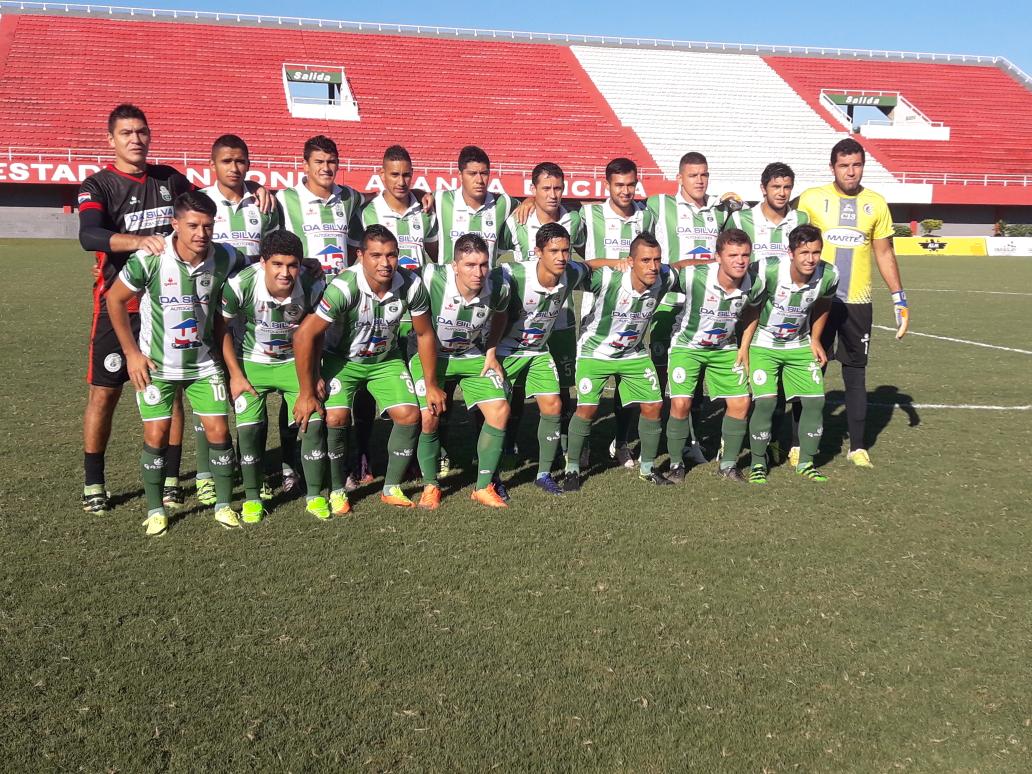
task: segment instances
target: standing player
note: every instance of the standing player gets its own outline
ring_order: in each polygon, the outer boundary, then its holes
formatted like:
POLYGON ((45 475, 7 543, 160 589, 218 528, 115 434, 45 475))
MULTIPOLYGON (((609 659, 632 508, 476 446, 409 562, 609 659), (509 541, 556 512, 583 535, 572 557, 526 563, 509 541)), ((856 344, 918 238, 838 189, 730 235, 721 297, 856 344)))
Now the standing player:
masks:
MULTIPOLYGON (((259 523, 266 514, 260 498, 267 419, 266 398, 271 392, 279 392, 291 416, 299 389, 292 346, 293 335, 304 317, 313 312, 325 286, 322 278, 314 279, 302 270, 303 246, 295 234, 278 230, 264 237, 260 244, 260 262, 249 266, 230 279, 223 289, 221 312, 226 321, 236 321, 236 336, 226 327, 221 348, 229 381, 230 397, 234 402, 241 457, 240 462, 246 498, 242 508, 242 520, 247 523, 259 523)), ((325 447, 324 424, 310 422, 302 441, 302 460, 308 492, 307 511, 322 519, 330 518, 329 505, 322 495, 325 461, 321 449, 325 447)))
MULTIPOLYGON (((606 164, 605 173, 609 196, 603 203, 587 205, 581 209, 585 241, 584 260, 615 260, 629 257, 631 242, 643 231, 646 205, 634 199, 638 184, 638 169, 634 162, 626 158, 617 158, 606 164)), ((609 453, 624 467, 632 468, 634 464, 633 454, 628 447, 628 437, 632 415, 622 404, 622 391, 614 394, 614 412, 616 420, 616 436, 609 453)), ((586 293, 582 300, 581 315, 586 315, 591 307, 592 300, 586 293)))
POLYGON ((741 229, 729 229, 721 233, 716 240, 716 263, 684 267, 679 270, 679 284, 686 298, 675 319, 668 368, 671 404, 667 430, 667 443, 671 464, 667 477, 676 484, 684 480, 683 450, 690 434, 690 411, 695 390, 704 374, 710 400, 724 400, 727 406, 722 426, 722 450, 718 471, 721 477, 740 482, 745 480, 736 465, 747 431, 747 419, 750 405, 747 364, 744 350, 739 352, 736 330, 739 320, 755 293, 754 273, 750 271, 751 238, 741 229))
POLYGON ((327 287, 316 313, 307 318, 294 336, 294 349, 300 389, 294 412, 302 432, 306 432, 310 416, 317 413, 326 419, 332 485, 330 504, 333 515, 345 515, 351 510, 345 489, 348 430, 355 391, 365 386, 394 423, 387 445, 388 461, 381 501, 404 508, 414 506, 399 486, 415 449, 420 431, 420 415, 415 389, 399 343, 398 330, 404 315, 410 312, 426 384, 426 403, 432 415, 442 413, 444 397, 436 382, 436 338, 428 317, 429 301, 425 286, 416 274, 398 268, 398 244, 392 232, 380 225, 368 226, 358 249, 358 262, 335 277, 327 287), (334 329, 325 347, 320 380, 318 356, 319 343, 333 325, 334 329), (325 403, 317 392, 318 381, 325 382, 325 403))
POLYGON ((583 286, 592 273, 587 264, 571 259, 570 233, 560 224, 552 221, 541 226, 535 234, 535 259, 505 264, 499 267, 509 287, 509 305, 506 330, 496 350, 514 393, 536 398, 539 414, 537 438, 539 450, 536 485, 548 494, 561 495, 562 491, 550 474, 560 443, 561 411, 561 380, 549 344, 555 323, 567 312, 574 290, 583 286))
POLYGON ((223 286, 230 275, 244 267, 246 260, 231 247, 212 243, 215 206, 206 195, 194 191, 179 195, 173 204, 173 235, 165 238, 162 250, 155 252, 146 247, 133 254, 120 272, 107 297, 111 323, 126 356, 128 375, 137 391, 137 401, 144 424, 144 442, 141 463, 147 507, 146 534, 163 535, 168 523, 162 500, 165 462, 169 441, 173 403, 178 391, 183 390, 206 428, 210 463, 217 492, 215 520, 226 528, 240 527, 238 514, 231 508, 234 460, 227 419, 228 407, 225 379, 212 351, 222 337, 221 316, 216 312, 223 286), (141 324, 138 342, 130 321, 128 306, 133 297, 140 297, 141 324))
POLYGON ((488 155, 479 147, 471 145, 461 148, 458 159, 460 189, 441 193, 435 200, 436 214, 440 230, 440 244, 439 259, 442 264, 452 262, 455 242, 464 234, 474 233, 482 237, 488 245, 493 266, 496 259, 497 244, 504 224, 512 209, 512 200, 505 192, 496 195, 488 191, 490 176, 490 161, 488 155))
MULTIPOLYGON (((639 404, 641 410, 638 427, 641 444, 640 479, 658 485, 671 485, 670 481, 653 470, 662 432, 661 416, 662 397, 655 366, 643 342, 657 307, 664 295, 679 288, 676 274, 663 263, 660 245, 650 232, 642 232, 632 240, 625 272, 608 267, 594 269, 591 276, 589 289, 593 296, 591 309, 583 319, 578 346, 577 373, 578 407, 570 423, 570 436, 564 490, 570 492, 580 490, 580 455, 590 435, 591 423, 596 413, 602 392, 610 377, 617 377, 619 394, 624 405, 639 404)), ((625 262, 607 262, 611 267, 625 262)))
POLYGON ((787 401, 798 399, 802 406, 800 425, 800 457, 794 465, 798 474, 811 481, 822 482, 828 478, 815 468, 813 462, 823 432, 824 382, 822 369, 828 360, 820 340, 839 281, 837 269, 821 259, 822 243, 819 228, 805 223, 789 233, 790 256, 764 258, 757 266, 757 285, 751 313, 747 314, 741 349, 747 350, 754 407, 749 426, 752 460, 749 483, 764 484, 767 479, 766 458, 772 419, 780 382, 787 401))
POLYGON ((758 261, 767 257, 788 255, 788 235, 796 226, 809 222, 806 213, 790 207, 795 179, 794 171, 786 163, 774 162, 766 166, 761 174, 760 188, 763 198, 757 205, 732 214, 734 225, 747 233, 753 241, 753 260, 758 261))
MULTIPOLYGON (((85 483, 81 506, 88 513, 101 513, 110 509, 110 502, 105 483, 105 456, 115 410, 125 382, 129 379, 124 355, 112 324, 106 297, 133 251, 140 250, 160 255, 164 248, 164 235, 170 233, 174 198, 192 188, 184 176, 171 167, 146 163, 152 134, 143 111, 133 105, 123 103, 112 110, 108 119, 108 141, 115 155, 115 163, 85 179, 78 192, 80 243, 85 250, 96 252, 98 261, 93 297, 93 315, 89 348, 87 380, 89 391, 84 417, 84 457, 85 483)), ((170 507, 184 502, 177 482, 183 430, 182 401, 177 401, 172 423, 169 450, 165 460, 170 477, 165 491, 170 507)), ((133 334, 139 331, 140 321, 136 299, 129 299, 128 320, 133 334)))
MULTIPOLYGON (((531 209, 521 221, 515 214, 507 219, 499 247, 500 252, 511 250, 516 263, 537 259, 536 236, 542 226, 551 223, 557 223, 565 228, 572 250, 583 254, 584 240, 580 209, 572 212, 561 205, 564 186, 564 173, 558 165, 545 161, 534 168, 531 177, 532 186, 531 209)), ((548 341, 548 347, 559 374, 560 398, 562 405, 562 423, 561 438, 566 438, 569 419, 575 407, 569 391, 574 385, 576 358, 576 319, 571 295, 566 301, 567 306, 555 320, 548 341)), ((525 397, 520 388, 515 388, 512 397, 512 416, 510 422, 510 434, 514 434, 522 417, 525 397)), ((509 446, 515 448, 510 436, 509 446)))
MULTIPOLYGON (((499 271, 491 272, 488 244, 476 234, 466 234, 455 241, 452 263, 427 265, 421 274, 430 299, 430 315, 437 341, 436 379, 443 387, 454 382, 460 387, 468 410, 478 409, 484 418, 477 442, 477 479, 470 499, 490 507, 508 507, 492 483, 501 457, 509 411, 504 374, 496 356, 497 342, 504 330, 510 289, 499 271)), ((421 360, 417 356, 409 363, 421 411, 422 430, 419 439, 417 457, 425 486, 418 506, 428 509, 439 508, 441 493, 438 478, 440 447, 439 428, 441 417, 429 405, 421 360)))
MULTIPOLYGON (((717 237, 728 221, 729 215, 722 203, 725 199, 738 199, 736 194, 725 194, 721 197, 708 193, 710 174, 706 157, 700 152, 687 152, 679 160, 678 190, 674 195, 660 194, 649 197, 645 215, 644 228, 655 233, 663 251, 664 262, 671 264, 683 262, 687 265, 709 263, 714 260, 717 237)), ((656 313, 650 336, 650 351, 659 371, 662 389, 666 388, 667 376, 666 367, 674 322, 678 307, 686 301, 683 294, 671 293, 663 301, 656 313)), ((692 441, 687 457, 695 464, 706 463, 706 458, 698 442, 689 416, 688 427, 692 441)))
POLYGON ((909 324, 909 312, 892 243, 893 228, 889 209, 884 198, 861 184, 865 161, 865 150, 855 139, 845 138, 832 147, 830 168, 834 178, 832 183, 802 192, 798 208, 821 230, 823 237, 823 259, 837 267, 840 280, 822 342, 824 350, 841 363, 850 446, 847 458, 859 467, 873 467, 866 447, 865 428, 867 406, 866 371, 873 318, 871 279, 871 253, 892 296, 898 340, 906 334, 909 324))

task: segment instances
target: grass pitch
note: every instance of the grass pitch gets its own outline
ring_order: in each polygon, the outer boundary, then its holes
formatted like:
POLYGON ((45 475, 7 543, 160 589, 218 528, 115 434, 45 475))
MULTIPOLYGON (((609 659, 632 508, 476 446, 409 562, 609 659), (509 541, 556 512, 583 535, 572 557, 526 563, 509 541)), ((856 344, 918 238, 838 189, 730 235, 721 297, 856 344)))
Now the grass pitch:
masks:
MULTIPOLYGON (((531 486, 529 464, 516 471, 513 507, 501 513, 472 506, 466 470, 447 480, 445 506, 434 514, 388 510, 368 492, 353 517, 324 524, 303 516, 301 501, 277 502, 265 524, 228 534, 195 502, 163 539, 145 539, 138 470, 139 420, 132 400, 122 401, 108 463, 108 482, 121 504, 107 517, 86 516, 79 509, 84 358, 89 316, 88 260, 74 242, 0 241, 0 261, 9 282, 3 303, 0 534, 0 753, 5 771, 369 770, 886 771, 1026 771, 1030 770, 1032 601, 1029 482, 1032 412, 922 406, 1028 405, 1032 355, 916 336, 897 343, 888 331, 874 331, 869 379, 873 471, 846 464, 841 406, 830 406, 821 460, 832 481, 816 486, 776 467, 767 488, 736 487, 697 467, 682 488, 650 491, 624 470, 596 468, 580 496, 548 500, 531 486)), ((1032 351, 1032 260, 904 258, 900 261, 918 332, 1032 351)), ((465 422, 451 432, 460 466, 467 461, 471 431, 465 422)), ((889 298, 876 292, 876 324, 891 325, 889 298)), ((535 413, 528 409, 523 445, 533 451, 535 413)), ((605 458, 606 433, 596 430, 593 460, 605 458)), ((829 397, 841 397, 841 382, 832 365, 829 397)), ((706 425, 708 447, 716 445, 717 417, 706 425)), ((193 469, 189 441, 183 469, 193 469)))

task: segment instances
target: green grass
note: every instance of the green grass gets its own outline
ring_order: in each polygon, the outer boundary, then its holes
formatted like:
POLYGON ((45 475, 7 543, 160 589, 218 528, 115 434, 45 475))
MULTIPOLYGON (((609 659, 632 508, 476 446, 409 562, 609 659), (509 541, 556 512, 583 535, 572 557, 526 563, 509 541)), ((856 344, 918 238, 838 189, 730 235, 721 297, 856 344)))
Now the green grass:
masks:
MULTIPOLYGON (((261 526, 228 534, 195 508, 161 539, 144 539, 138 474, 139 420, 131 401, 122 402, 108 464, 109 486, 129 498, 107 517, 86 517, 79 508, 84 355, 89 307, 87 260, 74 242, 2 241, 0 261, 10 285, 3 301, 0 544, 0 748, 5 770, 369 770, 884 771, 1028 771, 1032 717, 1028 656, 1032 642, 1032 529, 1029 525, 1030 412, 871 408, 873 471, 854 469, 843 460, 841 406, 830 409, 822 455, 829 484, 808 484, 779 466, 765 489, 732 486, 700 467, 679 490, 649 491, 621 469, 589 477, 581 497, 549 500, 528 485, 515 487, 513 508, 501 513, 472 507, 464 472, 437 514, 400 513, 364 497, 354 517, 324 525, 304 516, 299 501, 280 503, 261 526)), ((875 330, 868 387, 879 403, 904 395, 918 403, 1027 405, 1031 356, 915 337, 896 343, 889 332, 875 330)), ((921 291, 918 287, 1030 291, 1032 260, 908 258, 901 261, 917 331, 1030 349, 1031 297, 921 291)), ((888 294, 876 293, 876 323, 889 324, 888 294)), ((468 453, 470 428, 463 422, 452 436, 468 453)), ((533 449, 534 413, 528 410, 525 446, 533 449)), ((829 391, 842 389, 834 366, 829 391)), ((594 458, 608 441, 598 432, 594 458)))

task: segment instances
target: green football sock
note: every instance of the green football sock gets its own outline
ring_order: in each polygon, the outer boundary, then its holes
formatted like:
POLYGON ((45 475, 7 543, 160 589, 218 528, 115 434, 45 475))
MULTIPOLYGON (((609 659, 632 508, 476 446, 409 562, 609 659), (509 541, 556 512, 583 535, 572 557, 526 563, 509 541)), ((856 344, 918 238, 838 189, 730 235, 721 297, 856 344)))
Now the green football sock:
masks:
POLYGON ((384 484, 384 489, 401 484, 407 468, 417 445, 420 432, 420 424, 417 422, 410 425, 404 425, 394 422, 387 444, 388 460, 384 484))
POLYGON ((157 449, 144 444, 141 456, 141 470, 148 510, 161 509, 163 505, 163 491, 165 456, 167 448, 157 449))
POLYGON ((322 421, 309 420, 308 428, 304 433, 300 433, 301 445, 301 463, 305 478, 306 486, 306 493, 308 497, 319 497, 326 486, 326 427, 322 421))
POLYGON ((719 467, 723 469, 734 467, 736 463, 748 430, 748 421, 744 419, 732 418, 725 413, 722 426, 723 453, 720 460, 719 467))
POLYGON ((264 446, 262 442, 266 434, 265 423, 238 426, 238 434, 240 449, 240 465, 246 499, 251 500, 258 500, 263 476, 262 461, 264 454, 264 446))
POLYGON ((585 444, 590 436, 592 422, 575 414, 570 418, 569 427, 569 438, 566 467, 567 472, 580 473, 580 457, 585 444))
POLYGON ((438 478, 439 458, 441 447, 441 443, 439 429, 429 432, 421 432, 418 439, 417 452, 417 458, 421 473, 423 485, 438 485, 438 478))
POLYGON ((219 444, 209 443, 209 464, 215 484, 216 492, 216 510, 231 504, 233 497, 233 480, 235 457, 231 440, 219 444))
POLYGON ((196 443, 196 479, 212 478, 212 474, 209 463, 209 446, 203 426, 195 415, 194 420, 194 427, 196 443))
MULTIPOLYGON (((287 411, 287 402, 283 400, 279 414, 279 433, 281 449, 281 471, 285 475, 293 472, 299 463, 297 458, 299 434, 299 429, 297 425, 291 423, 292 418, 287 411)), ((266 447, 262 446, 263 452, 266 447)))
POLYGON ((822 397, 808 397, 800 398, 802 409, 799 425, 800 450, 799 461, 800 466, 811 463, 818 450, 823 431, 823 410, 826 398, 822 397))
POLYGON ((348 445, 350 434, 350 427, 341 427, 327 426, 326 430, 327 444, 327 453, 331 482, 330 487, 332 491, 343 490, 345 486, 348 470, 348 445))
POLYGON ((539 477, 550 472, 559 448, 561 427, 561 415, 540 414, 537 436, 539 447, 539 457, 537 475, 539 477))
POLYGON ((662 434, 662 423, 660 419, 649 419, 640 414, 638 424, 638 430, 641 446, 640 469, 643 474, 647 475, 651 473, 658 451, 662 434))
POLYGON ((751 417, 748 424, 750 440, 751 465, 761 465, 766 466, 766 454, 770 439, 773 414, 777 400, 773 397, 755 400, 751 417))
POLYGON ((676 418, 672 416, 668 419, 666 431, 667 445, 671 465, 683 465, 684 450, 691 435, 692 422, 690 416, 685 418, 676 418))
POLYGON ((478 470, 475 488, 479 490, 485 488, 490 484, 497 469, 502 452, 505 435, 505 428, 496 428, 485 422, 479 434, 477 445, 478 470))

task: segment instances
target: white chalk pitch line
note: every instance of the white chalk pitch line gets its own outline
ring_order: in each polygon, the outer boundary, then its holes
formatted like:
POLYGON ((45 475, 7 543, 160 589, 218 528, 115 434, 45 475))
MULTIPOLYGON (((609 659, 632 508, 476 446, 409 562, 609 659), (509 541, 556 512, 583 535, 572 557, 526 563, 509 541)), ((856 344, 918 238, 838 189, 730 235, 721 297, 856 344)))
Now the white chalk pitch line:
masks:
MULTIPOLYGON (((1032 350, 1027 350, 996 345, 980 342, 930 334, 913 331, 909 331, 907 335, 912 336, 924 337, 956 343, 958 343, 1028 355, 1032 355, 1032 350)), ((880 325, 874 325, 871 327, 895 333, 896 329, 892 327, 880 325)))

